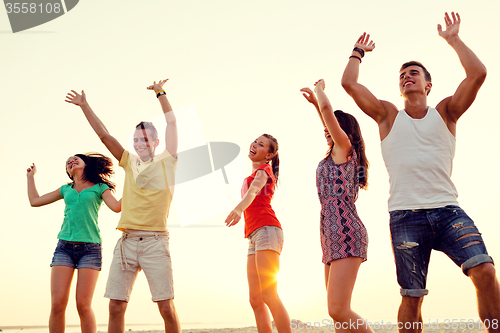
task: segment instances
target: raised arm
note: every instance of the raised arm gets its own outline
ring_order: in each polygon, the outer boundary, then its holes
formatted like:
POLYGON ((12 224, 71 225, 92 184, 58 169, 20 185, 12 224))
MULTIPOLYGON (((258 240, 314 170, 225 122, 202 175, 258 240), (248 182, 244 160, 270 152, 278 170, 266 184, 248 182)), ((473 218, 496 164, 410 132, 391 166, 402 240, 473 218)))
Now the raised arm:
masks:
POLYGON ((36 173, 36 167, 34 163, 27 169, 27 186, 29 202, 32 207, 37 207, 46 205, 54 202, 63 198, 60 193, 60 188, 52 192, 50 192, 41 196, 39 195, 35 185, 34 176, 36 173))
POLYGON ((370 35, 365 33, 358 38, 344 71, 341 83, 346 92, 353 98, 355 102, 362 111, 372 118, 379 124, 388 118, 388 111, 385 104, 389 102, 382 101, 378 99, 364 86, 358 82, 359 70, 364 54, 373 51, 375 47, 375 43, 370 40, 370 35))
POLYGON ((468 109, 475 99, 478 92, 486 77, 487 71, 483 64, 470 48, 465 45, 458 35, 461 21, 459 14, 452 12, 450 17, 446 12, 444 18, 446 26, 445 31, 439 23, 438 26, 438 34, 454 49, 457 54, 466 74, 466 78, 462 81, 453 96, 446 98, 438 104, 437 108, 440 113, 445 112, 448 117, 447 122, 456 123, 460 116, 468 109))
POLYGON ((257 170, 256 174, 254 179, 250 185, 248 190, 243 197, 241 201, 231 212, 226 219, 225 222, 228 227, 235 225, 240 221, 242 213, 249 207, 255 198, 267 182, 268 178, 267 173, 263 170, 257 170))
POLYGON ((318 114, 323 125, 323 127, 326 127, 326 125, 320 110, 317 99, 314 93, 311 89, 306 87, 307 88, 303 88, 300 90, 303 94, 303 95, 309 103, 310 102, 316 109, 318 114))
POLYGON ((113 156, 120 162, 124 150, 123 146, 112 136, 110 134, 104 125, 94 112, 86 100, 86 96, 83 90, 81 94, 79 94, 75 91, 71 89, 71 92, 67 94, 65 101, 79 106, 82 110, 89 123, 95 132, 113 156))
POLYGON ((339 148, 342 153, 348 154, 351 149, 351 144, 349 138, 340 126, 336 117, 334 114, 334 111, 329 100, 324 91, 325 87, 325 83, 324 80, 319 80, 315 85, 315 90, 317 97, 319 108, 323 119, 335 145, 339 148))
POLYGON ((178 133, 175 115, 169 102, 166 94, 163 89, 163 85, 169 80, 168 79, 160 80, 157 84, 156 81, 151 85, 146 88, 154 91, 160 103, 162 110, 164 114, 167 125, 165 133, 165 142, 167 151, 175 158, 177 158, 178 140, 178 133))

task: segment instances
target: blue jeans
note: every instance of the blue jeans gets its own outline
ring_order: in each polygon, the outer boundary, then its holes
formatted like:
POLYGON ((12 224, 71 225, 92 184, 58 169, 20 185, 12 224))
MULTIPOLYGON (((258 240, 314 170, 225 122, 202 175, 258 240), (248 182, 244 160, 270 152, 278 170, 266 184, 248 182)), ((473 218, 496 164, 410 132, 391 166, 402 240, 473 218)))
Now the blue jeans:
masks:
POLYGON ((433 249, 444 253, 460 267, 466 276, 467 270, 484 263, 493 263, 492 259, 488 254, 481 236, 474 223, 459 206, 447 206, 434 209, 404 210, 390 211, 390 227, 393 251, 395 259, 398 283, 401 287, 401 296, 421 297, 428 294, 426 287, 426 280, 431 251, 433 249))
POLYGON ((59 240, 50 266, 67 266, 75 269, 88 268, 100 271, 102 264, 102 247, 100 243, 70 242, 63 240, 59 240))

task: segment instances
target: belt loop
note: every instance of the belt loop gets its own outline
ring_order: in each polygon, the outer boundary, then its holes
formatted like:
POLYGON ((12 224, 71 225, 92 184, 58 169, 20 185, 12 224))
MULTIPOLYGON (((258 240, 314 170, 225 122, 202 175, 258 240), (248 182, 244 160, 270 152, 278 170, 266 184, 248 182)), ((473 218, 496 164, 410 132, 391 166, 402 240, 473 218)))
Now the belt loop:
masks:
POLYGON ((159 237, 158 233, 155 233, 154 236, 155 236, 155 240, 158 240, 159 238, 159 237))

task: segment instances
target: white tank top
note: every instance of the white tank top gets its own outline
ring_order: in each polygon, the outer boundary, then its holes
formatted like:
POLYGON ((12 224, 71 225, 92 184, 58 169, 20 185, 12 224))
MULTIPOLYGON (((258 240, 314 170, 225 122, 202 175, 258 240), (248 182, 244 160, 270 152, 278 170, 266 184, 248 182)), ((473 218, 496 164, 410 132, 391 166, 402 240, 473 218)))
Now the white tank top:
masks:
POLYGON ((458 205, 456 188, 451 180, 452 166, 455 150, 456 139, 451 133, 437 110, 429 107, 427 113, 423 119, 413 119, 403 110, 399 111, 391 130, 387 137, 381 143, 382 153, 389 175, 390 188, 389 211, 415 209, 429 209, 443 207, 447 205, 458 205))

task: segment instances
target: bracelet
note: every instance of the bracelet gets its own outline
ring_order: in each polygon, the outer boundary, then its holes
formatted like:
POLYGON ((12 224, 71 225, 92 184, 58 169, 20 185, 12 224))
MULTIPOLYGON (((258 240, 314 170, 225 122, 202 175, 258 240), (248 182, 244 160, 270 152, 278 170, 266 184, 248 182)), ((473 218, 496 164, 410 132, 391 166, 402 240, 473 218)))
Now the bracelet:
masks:
POLYGON ((361 58, 363 58, 365 54, 365 51, 363 49, 356 47, 354 47, 353 51, 354 51, 358 52, 361 56, 361 58))
POLYGON ((361 64, 362 60, 360 57, 359 57, 355 55, 352 55, 348 58, 350 59, 351 58, 355 58, 359 60, 361 64))
POLYGON ((162 95, 166 95, 166 93, 163 89, 161 90, 156 93, 156 97, 158 98, 162 95))

